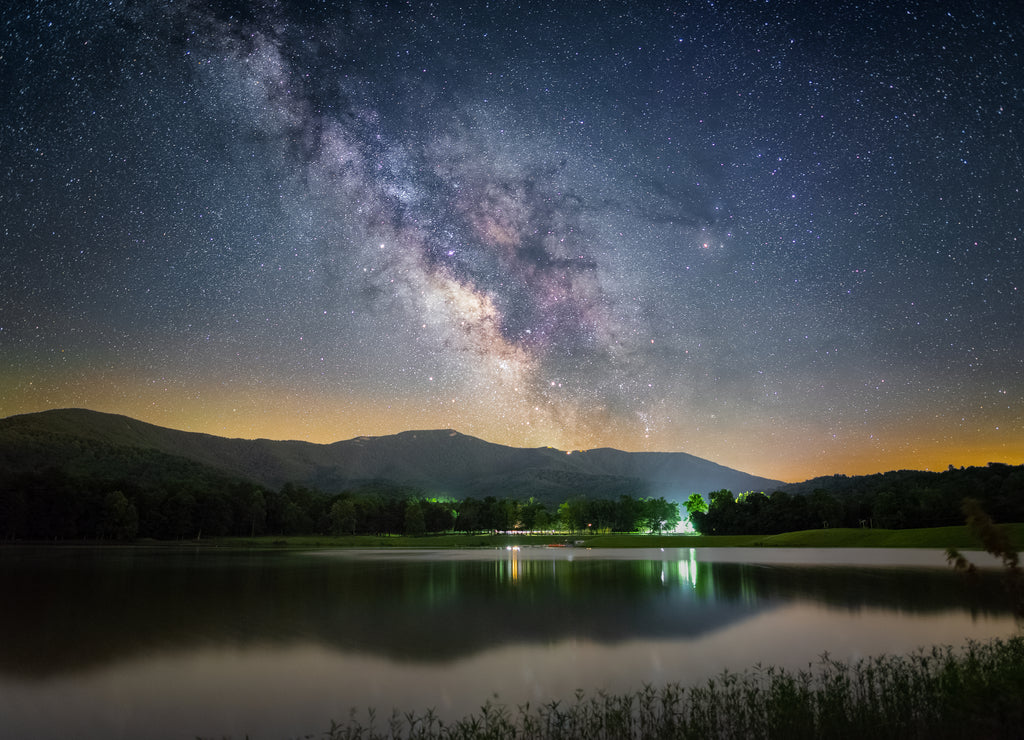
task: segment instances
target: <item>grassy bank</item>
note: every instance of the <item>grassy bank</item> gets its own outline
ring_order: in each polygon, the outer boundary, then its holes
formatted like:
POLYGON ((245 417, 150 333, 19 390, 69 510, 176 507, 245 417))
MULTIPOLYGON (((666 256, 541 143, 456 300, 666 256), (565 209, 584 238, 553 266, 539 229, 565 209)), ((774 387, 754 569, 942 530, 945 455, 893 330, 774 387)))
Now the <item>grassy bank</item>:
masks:
MULTIPOLYGON (((586 545, 596 547, 784 547, 817 547, 938 548, 979 549, 979 543, 966 526, 895 530, 881 529, 824 529, 793 532, 774 535, 682 536, 641 537, 630 535, 605 535, 588 539, 586 545)), ((1018 548, 1024 547, 1024 523, 1006 525, 1012 541, 1018 548)))
POLYGON ((512 710, 500 704, 487 704, 476 714, 447 724, 432 715, 396 714, 382 720, 369 713, 363 721, 355 712, 346 723, 334 724, 324 737, 334 740, 502 740, 509 737, 524 740, 648 740, 697 738, 899 738, 1017 738, 1024 720, 1024 636, 967 645, 963 648, 937 647, 907 656, 881 656, 850 664, 825 657, 817 664, 797 673, 761 665, 739 674, 726 673, 699 686, 646 687, 631 695, 577 695, 575 702, 522 706, 512 710))
MULTIPOLYGON (((897 530, 875 529, 833 529, 811 530, 774 535, 745 535, 723 536, 604 534, 590 536, 558 535, 474 535, 452 534, 418 537, 392 536, 316 536, 225 538, 202 540, 207 544, 226 547, 297 549, 336 548, 465 548, 502 547, 510 545, 542 546, 582 542, 582 546, 596 548, 709 547, 855 547, 960 549, 965 550, 979 549, 979 544, 964 525, 934 528, 897 530)), ((1024 523, 1005 525, 1015 547, 1024 550, 1024 523)))

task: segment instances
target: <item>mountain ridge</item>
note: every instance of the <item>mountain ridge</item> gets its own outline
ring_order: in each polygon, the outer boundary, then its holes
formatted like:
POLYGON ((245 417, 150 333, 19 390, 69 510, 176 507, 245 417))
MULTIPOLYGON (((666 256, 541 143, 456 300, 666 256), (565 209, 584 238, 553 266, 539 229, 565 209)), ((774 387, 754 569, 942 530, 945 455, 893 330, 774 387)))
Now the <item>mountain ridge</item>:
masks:
POLYGON ((46 454, 45 438, 65 437, 53 450, 64 465, 89 465, 88 454, 75 452, 74 439, 112 447, 154 450, 274 488, 292 482, 333 494, 369 481, 384 480, 454 497, 489 495, 535 496, 550 500, 577 492, 596 497, 614 497, 620 494, 664 496, 671 500, 683 500, 692 492, 705 493, 717 489, 770 491, 785 483, 739 471, 683 452, 629 452, 608 448, 565 452, 551 447, 520 448, 492 443, 452 429, 409 430, 390 435, 356 437, 325 444, 294 440, 244 439, 171 429, 122 415, 75 408, 50 410, 0 419, 0 449, 5 448, 4 465, 17 465, 18 451, 35 439, 35 458, 46 454))

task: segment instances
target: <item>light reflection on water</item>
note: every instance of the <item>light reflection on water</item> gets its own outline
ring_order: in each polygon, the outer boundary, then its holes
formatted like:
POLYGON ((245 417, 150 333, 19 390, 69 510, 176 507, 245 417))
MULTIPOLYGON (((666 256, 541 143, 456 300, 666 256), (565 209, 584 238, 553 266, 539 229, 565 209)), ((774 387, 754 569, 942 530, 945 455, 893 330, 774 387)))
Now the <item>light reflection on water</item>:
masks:
POLYGON ((510 705, 572 698, 575 689, 631 692, 645 683, 699 682, 726 669, 740 670, 759 662, 803 669, 825 652, 846 659, 1013 634, 1015 626, 992 572, 974 586, 942 566, 941 554, 889 550, 890 561, 852 550, 850 567, 795 566, 793 553, 758 551, 598 551, 525 548, 518 550, 409 552, 354 551, 308 554, 113 551, 47 552, 0 549, 0 582, 8 607, 0 611, 0 634, 20 636, 0 643, 0 737, 192 737, 196 735, 265 738, 321 733, 351 708, 435 709, 449 719, 473 711, 494 694, 510 705))

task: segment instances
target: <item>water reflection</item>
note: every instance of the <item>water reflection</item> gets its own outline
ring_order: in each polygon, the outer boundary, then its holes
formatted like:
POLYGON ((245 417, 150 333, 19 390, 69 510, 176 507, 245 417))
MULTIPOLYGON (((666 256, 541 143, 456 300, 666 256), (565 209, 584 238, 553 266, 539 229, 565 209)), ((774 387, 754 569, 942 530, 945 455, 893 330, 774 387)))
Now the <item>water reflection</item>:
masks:
POLYGON ((0 737, 97 738, 224 736, 263 738, 317 735, 352 707, 435 709, 448 719, 474 711, 496 692, 507 704, 571 699, 576 689, 629 692, 646 683, 699 682, 725 668, 739 670, 758 662, 801 668, 827 650, 841 659, 1008 634, 1016 629, 993 571, 974 584, 943 568, 802 566, 765 562, 718 562, 729 555, 687 551, 611 552, 533 549, 470 552, 347 552, 300 555, 172 550, 0 548, 0 634, 18 638, 0 640, 0 737))
POLYGON ((317 643, 340 651, 379 655, 404 661, 451 662, 500 645, 549 644, 570 638, 612 643, 640 639, 696 639, 788 604, 811 603, 855 613, 870 608, 920 615, 956 612, 965 620, 1009 617, 995 573, 985 573, 977 584, 942 569, 831 567, 704 562, 685 550, 634 560, 519 550, 497 551, 466 558, 432 557, 428 554, 343 553, 330 557, 259 553, 161 552, 129 549, 33 552, 0 551, 0 588, 9 607, 0 611, 0 633, 21 638, 0 641, 0 674, 47 676, 147 654, 205 646, 317 643))

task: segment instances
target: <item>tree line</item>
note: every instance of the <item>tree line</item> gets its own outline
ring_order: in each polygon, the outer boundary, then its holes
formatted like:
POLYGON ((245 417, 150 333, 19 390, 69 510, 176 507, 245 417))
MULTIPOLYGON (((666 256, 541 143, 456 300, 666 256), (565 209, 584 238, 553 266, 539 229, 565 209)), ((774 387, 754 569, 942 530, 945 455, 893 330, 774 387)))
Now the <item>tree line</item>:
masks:
MULTIPOLYGON (((434 499, 421 490, 384 481, 372 482, 332 495, 302 485, 286 484, 277 490, 148 451, 135 451, 117 460, 121 475, 109 474, 115 465, 106 465, 103 475, 54 467, 25 471, 0 464, 0 539, 51 540, 55 539, 168 540, 221 536, 369 534, 378 535, 500 531, 623 532, 671 531, 679 522, 680 508, 674 501, 626 494, 614 498, 573 495, 559 504, 492 496, 454 500, 434 499)), ((1024 522, 1024 467, 992 463, 985 467, 953 468, 943 472, 898 471, 870 476, 821 478, 767 494, 751 492, 736 495, 726 490, 692 495, 684 507, 695 529, 702 534, 767 534, 832 527, 913 528, 962 524, 961 502, 967 497, 977 500, 997 522, 1024 522)))
POLYGON ((526 501, 492 496, 454 500, 432 497, 415 488, 386 482, 371 483, 333 495, 290 483, 276 490, 238 479, 203 476, 144 482, 134 478, 109 479, 71 475, 58 468, 0 476, 0 537, 9 540, 97 539, 125 541, 143 538, 167 540, 230 536, 284 535, 421 535, 450 532, 528 531, 593 532, 659 532, 673 529, 680 521, 679 506, 662 498, 621 496, 617 499, 592 499, 580 494, 552 508, 532 498, 526 501))
POLYGON ((702 534, 774 534, 783 532, 834 527, 871 527, 895 529, 959 525, 963 523, 962 503, 965 498, 975 498, 998 522, 1024 522, 1024 467, 991 463, 986 467, 951 468, 944 472, 902 471, 859 477, 836 476, 814 480, 812 490, 806 483, 791 487, 798 492, 776 491, 772 493, 748 492, 737 495, 727 490, 712 492, 704 503, 699 496, 688 501, 686 508, 694 528, 702 534))

